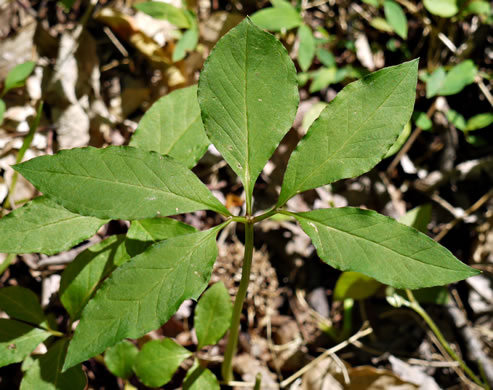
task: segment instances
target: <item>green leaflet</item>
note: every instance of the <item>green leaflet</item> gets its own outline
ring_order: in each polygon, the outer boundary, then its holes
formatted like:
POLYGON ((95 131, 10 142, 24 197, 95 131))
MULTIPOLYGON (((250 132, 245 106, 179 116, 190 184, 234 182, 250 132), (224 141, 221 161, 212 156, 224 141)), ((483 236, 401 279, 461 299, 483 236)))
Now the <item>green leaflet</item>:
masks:
POLYGON ((230 296, 227 289, 223 283, 219 282, 211 286, 202 296, 199 300, 195 310, 194 321, 194 325, 197 336, 199 349, 206 345, 213 345, 217 343, 227 331, 231 322, 233 307, 230 296))
POLYGON ((45 319, 43 311, 39 303, 37 295, 29 289, 19 286, 12 286, 8 287, 0 288, 0 309, 7 313, 11 318, 24 321, 33 324, 41 324, 45 319))
MULTIPOLYGON (((173 52, 172 59, 173 62, 177 62, 185 58, 187 52, 193 50, 197 45, 199 38, 199 31, 196 25, 184 32, 182 36, 177 43, 173 52)), ((207 140, 207 144, 209 144, 208 139, 204 136, 207 140)), ((202 126, 202 122, 200 121, 200 122, 202 126)))
POLYGON ((251 16, 251 20, 260 28, 272 31, 277 31, 288 30, 300 26, 302 23, 302 19, 298 11, 287 1, 277 1, 273 3, 274 7, 266 8, 256 12, 251 16))
POLYGON ((181 303, 187 299, 197 299, 207 285, 217 255, 216 236, 224 224, 209 230, 175 237, 155 244, 144 252, 116 269, 102 285, 94 297, 87 305, 82 313, 81 319, 70 344, 64 368, 66 369, 95 355, 124 338, 137 338, 151 330, 157 328, 167 321, 176 311, 181 303))
POLYGON ((195 228, 170 218, 153 218, 133 221, 126 236, 112 236, 80 253, 67 267, 63 272, 60 287, 60 300, 74 321, 79 317, 80 313, 99 285, 101 280, 107 277, 114 270, 132 257, 144 252, 154 242, 164 240, 176 236, 196 232, 195 228))
POLYGON ((431 204, 424 204, 426 205, 419 206, 409 211, 405 214, 399 218, 399 222, 405 225, 410 226, 414 228, 423 233, 427 233, 427 226, 431 219, 431 204))
POLYGON ((0 252, 7 253, 42 253, 50 255, 67 250, 86 239, 94 235, 97 231, 106 221, 91 217, 86 217, 72 213, 45 196, 37 198, 20 208, 16 209, 0 220, 0 252))
POLYGON ((447 73, 438 92, 439 95, 447 96, 459 93, 464 87, 474 82, 477 72, 477 68, 472 60, 466 60, 455 66, 447 73))
POLYGON ((145 219, 132 221, 130 228, 127 233, 127 238, 131 240, 135 240, 147 242, 148 241, 154 242, 164 240, 176 236, 195 232, 197 231, 194 227, 170 218, 161 218, 157 218, 145 219))
POLYGON ((186 10, 179 8, 167 3, 156 1, 150 1, 148 2, 141 3, 133 5, 135 8, 157 19, 161 19, 169 21, 172 24, 180 28, 190 28, 190 22, 186 14, 186 10))
POLYGON ((430 75, 426 79, 426 98, 430 98, 438 94, 440 89, 441 88, 446 77, 446 73, 443 67, 439 67, 430 75))
POLYGON ((90 147, 60 151, 54 156, 42 156, 14 166, 16 170, 32 183, 42 192, 50 196, 63 206, 74 212, 101 218, 126 219, 137 219, 177 214, 199 210, 210 209, 229 216, 228 211, 210 192, 206 187, 191 171, 171 158, 157 153, 126 146, 111 146, 104 149, 98 149, 90 147))
POLYGON ((82 252, 67 266, 62 275, 59 294, 61 302, 73 320, 78 319, 82 310, 90 299, 102 280, 106 277, 118 266, 131 258, 126 249, 124 236, 111 236, 105 240, 90 247, 82 252))
POLYGON ((163 340, 154 340, 150 341, 143 346, 136 359, 134 368, 137 375, 143 384, 150 387, 160 387, 169 382, 175 372, 179 367, 182 361, 193 354, 170 339, 163 340))
POLYGON ((200 365, 197 360, 195 360, 193 366, 188 372, 185 378, 183 385, 183 390, 220 390, 220 387, 216 377, 210 370, 200 365))
POLYGON ((4 87, 2 92, 2 96, 6 94, 9 90, 20 87, 24 85, 26 80, 32 72, 36 64, 36 63, 32 61, 28 61, 23 63, 16 66, 9 71, 5 80, 4 87))
POLYGON ((376 280, 358 272, 353 272, 349 271, 347 272, 343 272, 338 279, 335 286, 334 291, 333 299, 340 301, 347 299, 363 300, 372 296, 379 290, 382 285, 376 280))
POLYGON ((67 339, 62 339, 53 344, 46 354, 39 357, 29 368, 23 378, 21 383, 20 390, 83 390, 86 385, 86 377, 80 365, 65 372, 61 373, 62 366, 68 341, 67 339))
POLYGON ((457 0, 424 0, 423 2, 426 9, 432 14, 447 18, 455 15, 459 10, 457 3, 457 0))
POLYGON ((392 219, 379 214, 373 211, 354 208, 338 208, 318 210, 302 213, 292 214, 300 223, 303 229, 311 238, 320 258, 335 268, 359 272, 378 280, 393 287, 414 289, 451 283, 480 273, 467 266, 458 260, 446 249, 427 236, 392 219))
POLYGON ((206 136, 200 115, 200 110, 197 99, 197 86, 192 86, 174 91, 158 100, 143 116, 131 140, 129 145, 145 150, 157 152, 164 155, 168 155, 190 168, 194 166, 206 151, 210 142, 206 136))
POLYGON ((299 99, 295 67, 282 44, 271 35, 262 31, 247 18, 222 38, 217 44, 206 61, 200 76, 198 95, 205 129, 209 138, 243 182, 248 202, 250 201, 255 181, 283 137, 290 128, 295 116, 299 99))
POLYGON ((27 356, 42 342, 48 338, 51 334, 45 331, 15 320, 2 318, 0 321, 0 367, 19 362, 23 360, 27 356))
POLYGON ((384 5, 384 10, 386 19, 395 32, 403 39, 407 39, 407 34, 408 30, 407 23, 407 19, 405 14, 401 6, 395 2, 391 0, 385 0, 384 5))
POLYGON ((378 163, 397 138, 410 117, 414 106, 418 59, 409 62, 380 70, 346 86, 323 111, 300 142, 290 158, 285 175, 278 206, 282 205, 290 198, 300 192, 311 189, 345 178, 357 176, 366 172, 378 163))
POLYGON ((118 377, 126 379, 130 377, 133 373, 133 366, 139 352, 136 346, 127 340, 122 340, 122 341, 113 346, 106 351, 104 357, 104 361, 109 371, 118 377))
POLYGON ((383 158, 387 158, 397 153, 402 147, 405 143, 409 137, 411 133, 411 123, 407 122, 397 139, 391 147, 386 153, 383 158))
POLYGON ((474 116, 469 119, 468 120, 466 124, 465 131, 472 131, 488 127, 489 126, 493 123, 493 113, 481 113, 483 114, 478 114, 474 116))
POLYGON ((0 99, 0 126, 3 122, 3 117, 6 110, 6 105, 4 101, 5 100, 0 99))
POLYGON ((315 55, 316 48, 316 44, 311 29, 307 25, 303 24, 298 29, 299 46, 298 53, 298 61, 301 69, 305 72, 309 69, 312 63, 313 59, 315 55))

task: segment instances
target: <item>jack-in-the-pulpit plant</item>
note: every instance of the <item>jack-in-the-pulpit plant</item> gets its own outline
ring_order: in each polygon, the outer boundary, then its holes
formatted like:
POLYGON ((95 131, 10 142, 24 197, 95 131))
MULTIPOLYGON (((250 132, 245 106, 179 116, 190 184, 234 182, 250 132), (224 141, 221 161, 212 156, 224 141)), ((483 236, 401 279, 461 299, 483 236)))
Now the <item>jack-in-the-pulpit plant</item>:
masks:
MULTIPOLYGON (((274 208, 254 216, 253 194, 256 180, 284 136, 292 126, 299 100, 295 67, 282 44, 273 36, 259 29, 247 18, 219 41, 204 65, 198 85, 175 91, 160 100, 146 113, 128 146, 112 146, 102 149, 90 147, 61 151, 54 155, 35 158, 13 167, 44 194, 0 220, 0 252, 52 254, 66 250, 95 234, 100 227, 111 219, 129 220, 131 224, 127 236, 112 236, 83 252, 66 269, 61 278, 60 299, 71 318, 67 334, 57 331, 46 319, 33 293, 19 287, 8 287, 0 290, 0 307, 10 318, 0 320, 0 335, 10 331, 13 336, 7 343, 1 338, 0 363, 4 365, 23 360, 41 342, 48 343, 48 353, 37 359, 27 369, 22 383, 23 389, 35 389, 37 381, 57 381, 59 388, 69 382, 72 390, 84 382, 80 363, 106 351, 105 360, 110 370, 124 377, 134 372, 149 386, 161 386, 171 379, 174 372, 191 352, 168 339, 149 342, 139 351, 126 338, 135 339, 163 325, 186 299, 198 299, 207 287, 217 254, 216 238, 221 229, 234 222, 245 225, 245 251, 241 283, 232 309, 227 291, 222 285, 213 285, 200 300, 194 318, 200 348, 217 342, 229 328, 229 337, 222 369, 223 381, 232 380, 231 360, 235 352, 243 301, 247 290, 253 250, 254 225, 278 213, 293 217, 312 240, 320 258, 335 268, 360 272, 390 286, 413 289, 450 283, 475 275, 477 271, 467 266, 426 235, 373 211, 350 207, 322 209, 299 213, 286 210, 286 202, 298 193, 366 173, 380 161, 397 138, 413 112, 418 66, 417 60, 380 70, 346 86, 322 112, 303 138, 289 159, 278 201, 274 208), (206 151, 210 140, 245 186, 246 215, 234 216, 226 208, 190 170, 206 151), (223 216, 225 222, 206 231, 196 231, 193 227, 166 217, 199 210, 211 210, 223 216), (115 362, 115 355, 128 357, 120 366, 115 362), (80 319, 72 335, 71 325, 80 319)), ((219 389, 215 376, 196 361, 185 381, 187 389, 219 389)))

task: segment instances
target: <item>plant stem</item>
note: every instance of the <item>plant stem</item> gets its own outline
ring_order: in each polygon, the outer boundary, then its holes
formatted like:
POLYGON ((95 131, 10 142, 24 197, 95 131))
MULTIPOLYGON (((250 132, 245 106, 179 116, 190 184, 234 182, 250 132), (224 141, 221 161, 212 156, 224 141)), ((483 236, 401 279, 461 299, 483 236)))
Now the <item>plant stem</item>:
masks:
POLYGON ((463 371, 479 386, 484 387, 484 385, 481 381, 472 371, 458 355, 454 352, 438 327, 425 310, 421 306, 415 298, 410 289, 405 289, 410 303, 409 307, 413 309, 417 313, 420 315, 430 328, 437 338, 442 346, 453 359, 458 362, 463 371))
POLYGON ((254 236, 253 227, 253 221, 248 221, 245 225, 245 241, 244 256, 241 279, 234 305, 232 319, 228 337, 228 341, 221 370, 222 374, 223 380, 227 382, 231 381, 233 376, 232 367, 232 359, 236 352, 237 345, 240 326, 240 322, 243 305, 246 295, 250 277, 253 253, 253 240, 254 236))

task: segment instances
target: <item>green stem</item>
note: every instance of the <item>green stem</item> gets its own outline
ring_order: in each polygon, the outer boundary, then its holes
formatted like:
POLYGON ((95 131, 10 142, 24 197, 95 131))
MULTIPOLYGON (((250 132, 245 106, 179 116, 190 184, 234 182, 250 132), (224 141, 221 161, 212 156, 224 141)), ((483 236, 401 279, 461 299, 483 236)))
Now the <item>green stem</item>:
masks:
MULTIPOLYGON (((26 152, 30 146, 34 137, 35 132, 39 125, 42 114, 43 105, 43 101, 41 101, 38 106, 37 113, 35 118, 31 124, 30 128, 28 133, 24 139, 23 143, 17 155, 16 164, 19 164, 22 160, 26 152)), ((4 203, 4 208, 12 208, 13 204, 12 199, 13 194, 17 181, 18 177, 18 173, 16 170, 13 175, 7 198, 4 203)))
POLYGON ((227 382, 231 381, 233 376, 232 367, 232 359, 236 352, 237 345, 240 326, 240 322, 243 305, 246 295, 250 277, 253 253, 253 242, 254 236, 253 225, 253 221, 249 221, 248 223, 245 223, 245 239, 244 258, 242 270, 242 275, 234 305, 232 319, 228 337, 228 341, 221 370, 222 374, 223 380, 227 382))
POLYGON ((256 223, 266 219, 278 213, 280 211, 275 208, 273 209, 253 218, 253 223, 256 223))
POLYGON ((421 306, 415 298, 410 289, 405 289, 410 303, 409 307, 413 309, 417 313, 420 315, 430 328, 446 351, 459 365, 466 374, 477 384, 482 387, 484 387, 484 385, 481 381, 472 371, 458 355, 454 352, 438 327, 432 319, 428 314, 421 306))

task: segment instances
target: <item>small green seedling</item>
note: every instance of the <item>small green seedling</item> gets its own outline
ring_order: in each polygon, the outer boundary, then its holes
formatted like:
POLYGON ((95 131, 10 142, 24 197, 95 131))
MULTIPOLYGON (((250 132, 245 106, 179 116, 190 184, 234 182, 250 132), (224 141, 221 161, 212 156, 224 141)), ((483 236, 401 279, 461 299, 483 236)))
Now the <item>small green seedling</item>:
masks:
MULTIPOLYGON (((43 312, 36 308, 34 318, 23 317, 0 299, 0 306, 11 318, 0 320, 0 325, 7 331, 20 319, 26 330, 1 344, 3 351, 25 339, 32 332, 28 347, 12 350, 4 365, 21 360, 51 334, 62 338, 57 343, 47 342, 48 352, 27 368, 22 389, 32 389, 33 378, 43 381, 75 376, 70 389, 76 389, 81 372, 80 363, 100 354, 127 338, 134 339, 162 326, 186 299, 197 299, 207 287, 217 255, 216 237, 223 228, 236 221, 245 227, 245 249, 242 276, 232 312, 227 309, 229 298, 218 290, 206 291, 195 317, 199 348, 219 339, 229 325, 229 337, 222 368, 223 380, 227 382, 233 379, 231 362, 236 350, 242 308, 248 285, 253 251, 254 225, 270 217, 282 215, 295 219, 311 239, 321 259, 337 269, 359 272, 393 287, 414 289, 451 283, 479 273, 454 257, 448 250, 418 231, 373 211, 350 207, 323 209, 300 213, 289 211, 286 206, 289 200, 301 192, 365 173, 379 162, 395 142, 413 112, 418 64, 416 60, 380 70, 345 87, 312 124, 289 159, 278 201, 269 211, 255 215, 253 196, 256 180, 281 140, 292 126, 299 100, 296 70, 283 45, 273 36, 259 29, 247 18, 219 41, 204 65, 198 85, 174 92, 160 100, 142 121, 129 146, 111 146, 104 149, 86 148, 65 150, 51 156, 41 156, 13 167, 45 194, 0 220, 0 251, 12 253, 37 252, 51 254, 65 250, 91 236, 110 219, 130 220, 131 224, 127 236, 113 236, 80 254, 65 270, 61 282, 60 297, 72 321, 80 320, 73 334, 63 334, 44 325, 43 312), (234 217, 190 170, 204 152, 209 139, 241 180, 245 191, 246 210, 244 215, 234 217), (206 231, 196 231, 193 227, 165 217, 199 210, 210 210, 222 215, 224 222, 206 231), (218 325, 212 313, 220 313, 223 319, 218 325), (209 293, 223 296, 209 300, 209 293)), ((151 385, 165 382, 189 352, 169 339, 144 346, 131 367, 151 385), (144 368, 162 350, 179 356, 169 364, 166 378, 163 370, 155 377, 144 368)), ((184 388, 216 389, 217 384, 212 373, 197 362, 185 379, 184 388)), ((114 368, 110 351, 107 360, 111 369, 123 376, 129 375, 128 364, 114 368)), ((26 310, 23 297, 15 301, 26 310)))

